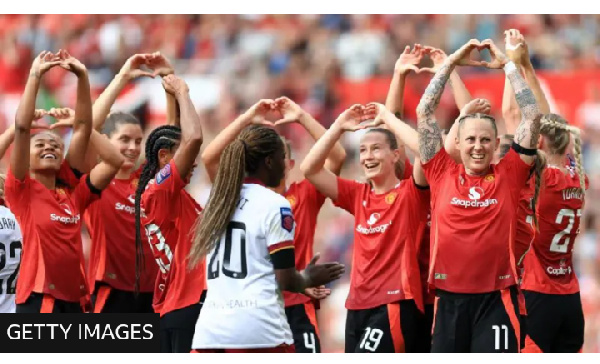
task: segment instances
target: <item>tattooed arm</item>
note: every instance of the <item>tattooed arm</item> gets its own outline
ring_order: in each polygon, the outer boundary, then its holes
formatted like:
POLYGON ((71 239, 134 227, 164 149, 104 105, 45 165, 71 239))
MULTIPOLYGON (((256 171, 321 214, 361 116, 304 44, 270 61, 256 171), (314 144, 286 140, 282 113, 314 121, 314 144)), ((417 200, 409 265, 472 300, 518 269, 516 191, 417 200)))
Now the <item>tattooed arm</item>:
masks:
POLYGON ((442 93, 451 73, 454 68, 454 64, 449 60, 443 64, 439 70, 431 80, 422 97, 417 108, 417 117, 418 121, 417 130, 419 137, 419 152, 422 162, 426 163, 433 158, 442 147, 442 132, 435 119, 434 113, 440 101, 442 93))

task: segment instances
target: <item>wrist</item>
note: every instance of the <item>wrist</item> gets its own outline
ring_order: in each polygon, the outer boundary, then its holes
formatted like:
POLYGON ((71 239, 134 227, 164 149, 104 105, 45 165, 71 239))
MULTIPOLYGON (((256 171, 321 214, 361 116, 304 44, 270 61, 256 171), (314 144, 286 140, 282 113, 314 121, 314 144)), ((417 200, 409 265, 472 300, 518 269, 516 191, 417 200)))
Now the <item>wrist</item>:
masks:
POLYGON ((503 63, 503 68, 506 74, 510 73, 516 70, 517 68, 514 62, 510 61, 503 63))

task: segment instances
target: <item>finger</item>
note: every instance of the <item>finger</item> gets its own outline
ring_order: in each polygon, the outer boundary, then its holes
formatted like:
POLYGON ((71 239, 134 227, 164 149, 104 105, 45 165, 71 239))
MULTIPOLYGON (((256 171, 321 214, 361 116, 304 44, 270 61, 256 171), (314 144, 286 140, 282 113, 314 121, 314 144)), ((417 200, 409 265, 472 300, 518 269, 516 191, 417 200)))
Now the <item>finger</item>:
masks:
POLYGON ((469 59, 465 60, 464 60, 463 64, 469 66, 473 66, 478 67, 483 65, 483 61, 477 61, 469 59))
POLYGON ((411 49, 409 45, 407 45, 404 49, 404 51, 402 53, 403 55, 410 54, 411 49))
POLYGON ((437 72, 432 68, 430 67, 423 67, 425 68, 420 68, 418 72, 419 73, 426 72, 431 73, 433 74, 437 72))
POLYGON ((315 254, 311 260, 310 259, 309 265, 314 265, 320 258, 320 253, 315 253, 315 254))

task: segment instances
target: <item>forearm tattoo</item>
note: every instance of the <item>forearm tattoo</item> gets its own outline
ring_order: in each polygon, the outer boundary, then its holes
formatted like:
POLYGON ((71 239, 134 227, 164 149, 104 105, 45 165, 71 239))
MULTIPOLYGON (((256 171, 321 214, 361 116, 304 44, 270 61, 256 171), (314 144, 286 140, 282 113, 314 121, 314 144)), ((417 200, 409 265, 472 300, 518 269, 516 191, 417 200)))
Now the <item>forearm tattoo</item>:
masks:
POLYGON ((522 120, 515 133, 515 142, 520 145, 527 148, 535 148, 539 137, 540 129, 540 110, 533 93, 524 79, 518 70, 512 70, 507 76, 514 90, 516 100, 522 114, 522 120))
POLYGON ((440 101, 445 85, 448 80, 453 69, 453 67, 445 63, 435 75, 430 82, 423 95, 417 108, 418 123, 417 130, 419 134, 419 148, 421 161, 425 163, 434 157, 440 149, 442 145, 442 135, 441 130, 434 117, 434 113, 440 101))

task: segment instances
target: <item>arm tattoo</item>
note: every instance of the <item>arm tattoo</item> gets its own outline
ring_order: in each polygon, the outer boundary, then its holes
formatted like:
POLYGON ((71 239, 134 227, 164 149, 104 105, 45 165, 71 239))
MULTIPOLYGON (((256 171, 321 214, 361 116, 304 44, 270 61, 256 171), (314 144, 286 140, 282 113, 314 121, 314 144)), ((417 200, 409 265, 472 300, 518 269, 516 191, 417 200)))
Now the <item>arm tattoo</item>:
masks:
POLYGON ((535 148, 540 132, 540 111, 533 93, 528 85, 518 70, 514 70, 507 75, 507 76, 514 90, 516 100, 522 114, 522 120, 517 129, 515 135, 515 142, 520 145, 526 148, 535 148))
POLYGON ((445 63, 434 76, 430 82, 423 95, 417 108, 418 123, 417 128, 419 135, 419 149, 421 160, 424 164, 432 159, 441 148, 442 144, 442 135, 441 130, 434 117, 434 112, 439 103, 446 83, 454 67, 445 63))
POLYGON ((419 137, 419 152, 421 161, 425 163, 432 159, 441 148, 442 144, 441 129, 433 117, 423 120, 419 120, 417 129, 419 137))

